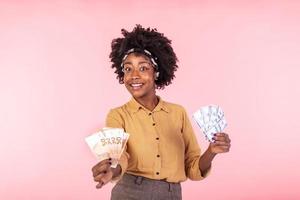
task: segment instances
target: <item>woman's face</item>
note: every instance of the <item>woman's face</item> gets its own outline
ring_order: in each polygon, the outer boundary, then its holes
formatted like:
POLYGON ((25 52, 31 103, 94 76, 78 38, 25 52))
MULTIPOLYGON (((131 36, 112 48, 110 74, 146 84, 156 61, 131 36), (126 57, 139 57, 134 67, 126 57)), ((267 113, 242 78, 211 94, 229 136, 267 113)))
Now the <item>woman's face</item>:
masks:
POLYGON ((124 69, 124 82, 125 86, 132 96, 137 99, 142 98, 153 95, 155 95, 155 86, 154 73, 155 71, 152 64, 150 60, 147 56, 140 54, 130 53, 124 61, 123 63, 124 69))

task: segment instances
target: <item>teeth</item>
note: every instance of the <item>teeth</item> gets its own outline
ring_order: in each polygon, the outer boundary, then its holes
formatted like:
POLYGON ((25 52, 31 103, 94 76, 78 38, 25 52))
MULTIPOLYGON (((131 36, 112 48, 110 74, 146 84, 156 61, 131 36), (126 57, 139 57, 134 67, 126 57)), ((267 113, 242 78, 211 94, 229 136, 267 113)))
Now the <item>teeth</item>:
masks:
POLYGON ((131 84, 132 87, 138 87, 142 85, 143 84, 131 84))

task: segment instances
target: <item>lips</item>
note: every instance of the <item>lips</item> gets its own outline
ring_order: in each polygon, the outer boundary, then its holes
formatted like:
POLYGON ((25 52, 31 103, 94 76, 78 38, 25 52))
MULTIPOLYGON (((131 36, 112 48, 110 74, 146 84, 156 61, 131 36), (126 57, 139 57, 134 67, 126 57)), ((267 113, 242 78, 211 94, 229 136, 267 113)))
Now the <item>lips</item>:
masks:
POLYGON ((130 86, 133 90, 137 90, 141 88, 143 85, 142 83, 133 83, 129 84, 130 86))

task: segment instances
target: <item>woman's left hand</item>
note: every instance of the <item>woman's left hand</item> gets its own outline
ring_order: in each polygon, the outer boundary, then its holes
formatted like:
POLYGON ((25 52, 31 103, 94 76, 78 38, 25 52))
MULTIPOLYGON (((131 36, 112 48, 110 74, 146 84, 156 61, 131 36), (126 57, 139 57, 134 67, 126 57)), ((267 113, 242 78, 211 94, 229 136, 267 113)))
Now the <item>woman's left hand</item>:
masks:
POLYGON ((214 154, 223 153, 229 152, 231 145, 231 141, 228 135, 229 134, 223 133, 216 133, 213 138, 214 142, 211 142, 208 148, 209 148, 210 152, 214 154))

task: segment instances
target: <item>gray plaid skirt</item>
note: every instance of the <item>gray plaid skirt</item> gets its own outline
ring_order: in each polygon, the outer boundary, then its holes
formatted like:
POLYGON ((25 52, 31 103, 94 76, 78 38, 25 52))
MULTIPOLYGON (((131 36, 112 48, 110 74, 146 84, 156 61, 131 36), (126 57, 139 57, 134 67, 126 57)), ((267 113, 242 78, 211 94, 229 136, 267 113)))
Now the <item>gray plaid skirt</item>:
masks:
POLYGON ((181 187, 180 183, 170 183, 164 180, 155 180, 139 176, 135 176, 130 174, 125 173, 121 180, 113 187, 111 194, 111 200, 182 200, 181 187))

